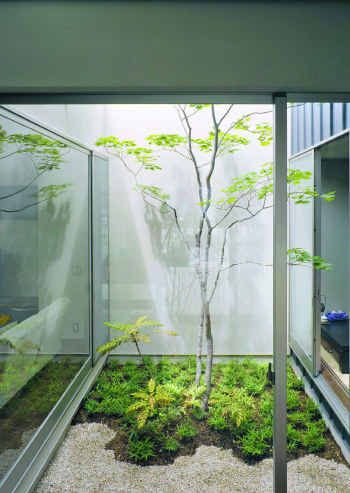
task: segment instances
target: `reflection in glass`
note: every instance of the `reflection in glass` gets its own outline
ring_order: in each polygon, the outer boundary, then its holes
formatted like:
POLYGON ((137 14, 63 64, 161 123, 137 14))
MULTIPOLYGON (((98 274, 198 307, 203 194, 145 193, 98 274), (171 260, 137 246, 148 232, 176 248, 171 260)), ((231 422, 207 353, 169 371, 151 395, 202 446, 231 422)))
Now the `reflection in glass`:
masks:
POLYGON ((0 342, 0 477, 4 475, 60 397, 89 354, 89 315, 88 208, 88 155, 70 147, 56 138, 39 133, 2 117, 0 124, 0 342))

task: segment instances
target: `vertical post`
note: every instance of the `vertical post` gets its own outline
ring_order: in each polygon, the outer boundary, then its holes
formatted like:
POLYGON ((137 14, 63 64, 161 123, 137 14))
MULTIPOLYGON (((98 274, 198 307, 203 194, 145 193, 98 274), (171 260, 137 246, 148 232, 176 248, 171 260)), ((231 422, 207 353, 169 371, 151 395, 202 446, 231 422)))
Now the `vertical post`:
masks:
POLYGON ((275 376, 274 399, 274 414, 273 437, 274 459, 274 493, 287 493, 286 428, 286 374, 287 352, 287 218, 287 100, 285 95, 274 95, 274 197, 273 220, 273 354, 273 363, 275 376))
MULTIPOLYGON (((320 321, 321 297, 321 271, 313 268, 313 363, 312 368, 314 377, 318 375, 321 369, 321 358, 320 354, 321 344, 321 330, 320 321)), ((319 201, 314 199, 313 202, 314 225, 313 250, 313 255, 321 256, 321 205, 319 201)), ((317 190, 321 191, 321 152, 318 148, 313 151, 314 177, 314 185, 317 190)))
POLYGON ((94 268, 93 261, 94 263, 93 256, 93 153, 94 152, 90 151, 88 157, 88 211, 89 223, 88 227, 89 241, 89 248, 88 246, 89 254, 89 358, 90 356, 93 367, 95 360, 95 355, 94 332, 95 329, 94 324, 94 306, 93 308, 94 300, 94 276, 93 272, 94 268))

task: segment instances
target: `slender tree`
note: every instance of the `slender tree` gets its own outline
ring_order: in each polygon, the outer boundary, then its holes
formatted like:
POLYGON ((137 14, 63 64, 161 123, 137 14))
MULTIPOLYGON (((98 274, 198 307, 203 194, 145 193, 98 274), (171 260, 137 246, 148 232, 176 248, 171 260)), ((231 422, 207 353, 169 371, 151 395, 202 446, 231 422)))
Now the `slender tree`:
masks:
MULTIPOLYGON (((213 181, 217 170, 222 162, 222 157, 233 154, 244 149, 253 138, 262 146, 269 146, 272 142, 272 128, 268 122, 253 123, 256 112, 233 118, 233 106, 195 104, 197 105, 176 105, 176 112, 183 130, 181 134, 162 133, 148 135, 145 146, 139 146, 132 140, 123 140, 116 136, 101 137, 96 143, 118 159, 132 176, 136 187, 147 206, 170 216, 182 241, 192 259, 200 294, 200 308, 196 355, 196 374, 195 381, 198 386, 203 377, 206 390, 203 397, 203 408, 207 408, 210 393, 214 350, 211 306, 224 271, 234 268, 240 263, 229 263, 227 259, 227 248, 230 236, 236 232, 240 225, 255 218, 264 211, 272 207, 273 181, 272 183, 273 163, 265 163, 248 172, 231 179, 218 197, 214 197, 213 181), (148 184, 143 182, 144 177, 155 171, 162 170, 161 160, 157 154, 157 150, 171 151, 187 161, 193 173, 196 185, 196 196, 192 199, 197 212, 193 233, 189 236, 183 227, 183 222, 177 206, 166 191, 157 186, 148 184), (210 127, 205 138, 194 134, 194 116, 203 111, 209 113, 210 127), (205 343, 205 365, 203 365, 203 347, 205 343), (219 255, 214 255, 216 251, 219 242, 219 255)), ((319 197, 333 201, 334 193, 320 195, 313 187, 307 185, 311 177, 311 172, 293 169, 289 171, 288 182, 295 185, 306 184, 302 188, 291 193, 291 199, 298 203, 305 203, 319 197)), ((318 268, 328 268, 328 264, 318 257, 313 257, 300 248, 295 248, 289 252, 294 262, 311 262, 318 268)), ((253 261, 245 263, 258 263, 253 261)))

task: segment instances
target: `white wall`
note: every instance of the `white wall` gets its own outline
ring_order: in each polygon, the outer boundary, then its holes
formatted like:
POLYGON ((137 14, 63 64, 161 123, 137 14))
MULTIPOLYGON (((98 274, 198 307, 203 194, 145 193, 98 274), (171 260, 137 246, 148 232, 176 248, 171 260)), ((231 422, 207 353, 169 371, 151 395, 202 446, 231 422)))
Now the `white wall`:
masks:
POLYGON ((331 0, 316 2, 266 0, 262 1, 102 1, 10 1, 0 2, 1 29, 0 34, 0 46, 4 47, 0 53, 0 91, 75 93, 101 93, 130 91, 145 92, 158 89, 172 91, 281 91, 342 92, 350 90, 350 66, 348 62, 348 52, 350 44, 350 3, 331 0))
MULTIPOLYGON (((161 321, 168 328, 176 330, 180 336, 171 339, 167 336, 156 336, 151 344, 145 348, 148 353, 192 353, 195 349, 196 333, 199 321, 199 303, 198 290, 191 263, 175 230, 171 233, 170 242, 160 247, 160 239, 167 229, 153 221, 146 223, 144 205, 128 174, 118 160, 110 159, 110 259, 111 319, 128 322, 139 315, 146 314, 161 321)), ((244 264, 224 274, 213 304, 215 350, 217 354, 272 354, 272 268, 268 266, 249 265, 244 264)), ((173 106, 160 105, 128 106, 123 105, 97 106, 69 106, 25 106, 16 108, 33 115, 37 118, 91 145, 101 136, 114 134, 124 138, 130 138, 142 144, 145 136, 151 133, 164 132, 173 133, 181 131, 173 106)), ((171 196, 178 208, 187 232, 191 239, 195 208, 193 175, 186 162, 176 155, 163 152, 161 160, 164 166, 163 171, 153 174, 148 183, 161 185, 171 196)), ((272 211, 267 211, 251 222, 241 226, 230 240, 228 251, 228 262, 254 261, 264 264, 272 264, 272 211)), ((262 147, 253 141, 245 150, 220 160, 219 170, 214 178, 214 187, 218 197, 222 187, 229 183, 230 178, 272 159, 272 146, 262 147)), ((272 121, 271 107, 236 106, 236 115, 254 111, 268 111, 265 115, 255 117, 257 121, 272 121)), ((204 114, 196 119, 196 128, 199 134, 206 132, 208 123, 207 118, 204 114)), ((218 249, 222 236, 222 230, 215 240, 217 246, 211 261, 214 267, 217 263, 218 249)), ((123 347, 121 352, 133 352, 133 348, 123 347)))

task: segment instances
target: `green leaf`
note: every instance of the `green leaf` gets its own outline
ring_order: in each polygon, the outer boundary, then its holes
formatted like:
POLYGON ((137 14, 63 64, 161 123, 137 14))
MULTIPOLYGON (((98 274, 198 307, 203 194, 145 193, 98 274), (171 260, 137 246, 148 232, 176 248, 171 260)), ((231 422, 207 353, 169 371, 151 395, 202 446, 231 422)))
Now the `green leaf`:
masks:
POLYGON ((123 140, 115 136, 109 136, 107 137, 102 137, 96 141, 95 145, 104 147, 107 151, 111 152, 118 157, 122 157, 124 155, 134 158, 137 163, 141 165, 145 170, 149 170, 153 171, 162 169, 160 165, 157 161, 153 153, 152 149, 145 147, 137 146, 135 142, 129 139, 123 140))
POLYGON ((172 149, 187 142, 186 138, 180 135, 176 134, 152 134, 146 137, 146 141, 151 145, 159 146, 160 147, 172 149))
MULTIPOLYGON (((136 344, 137 343, 150 343, 151 339, 149 335, 142 332, 144 330, 161 328, 164 325, 157 321, 149 319, 145 314, 136 319, 134 323, 125 324, 117 322, 105 322, 104 325, 112 329, 123 333, 123 334, 102 345, 97 348, 99 352, 104 354, 118 347, 123 344, 130 343, 136 344)), ((169 335, 175 335, 168 331, 163 331, 169 335)))
POLYGON ((189 104, 189 107, 193 108, 197 110, 201 110, 207 108, 211 106, 210 104, 189 104))
POLYGON ((150 394, 153 394, 155 390, 155 381, 154 379, 150 379, 148 383, 148 390, 150 394))
POLYGON ((152 185, 138 184, 135 188, 143 193, 148 196, 160 201, 165 202, 169 200, 170 199, 170 195, 163 191, 160 187, 152 185))
POLYGON ((323 270, 328 271, 332 269, 332 265, 326 261, 326 260, 319 256, 313 256, 303 248, 292 248, 287 251, 288 257, 289 255, 290 262, 298 264, 311 264, 317 270, 323 270))
POLYGON ((336 194, 336 192, 334 191, 329 191, 331 192, 327 192, 320 195, 320 199, 321 198, 327 202, 331 202, 335 200, 336 194))
POLYGON ((39 191, 39 200, 51 200, 58 197, 60 195, 70 187, 72 185, 67 183, 68 184, 54 185, 54 184, 41 187, 39 191))
POLYGON ((269 123, 265 122, 264 123, 256 124, 256 128, 251 132, 256 135, 258 140, 262 146, 266 146, 270 145, 273 139, 273 134, 272 127, 269 123))

